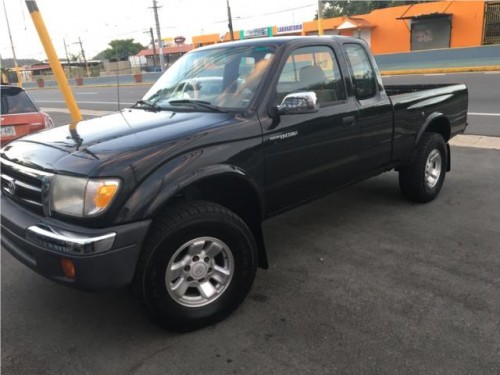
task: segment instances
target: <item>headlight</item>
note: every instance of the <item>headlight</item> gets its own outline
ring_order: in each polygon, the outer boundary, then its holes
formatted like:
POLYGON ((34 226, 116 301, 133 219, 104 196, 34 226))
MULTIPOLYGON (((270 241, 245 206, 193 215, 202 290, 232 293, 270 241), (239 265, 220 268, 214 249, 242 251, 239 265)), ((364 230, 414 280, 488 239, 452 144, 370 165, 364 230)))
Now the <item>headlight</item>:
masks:
POLYGON ((50 200, 51 210, 62 214, 79 217, 83 217, 94 216, 103 212, 109 207, 119 188, 121 182, 117 179, 88 179, 59 175, 55 175, 51 181, 50 200))

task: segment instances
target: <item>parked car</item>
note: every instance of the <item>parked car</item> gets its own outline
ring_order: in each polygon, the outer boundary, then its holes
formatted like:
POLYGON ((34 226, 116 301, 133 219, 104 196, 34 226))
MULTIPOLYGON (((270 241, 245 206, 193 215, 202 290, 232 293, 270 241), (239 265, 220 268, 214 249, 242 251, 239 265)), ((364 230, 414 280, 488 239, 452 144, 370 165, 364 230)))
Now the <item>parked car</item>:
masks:
POLYGON ((1 135, 0 141, 2 145, 13 140, 28 134, 53 127, 53 121, 47 113, 41 112, 24 89, 18 87, 6 85, 0 85, 1 97, 1 119, 0 123, 1 135))
POLYGON ((328 37, 276 37, 225 43, 192 50, 171 66, 136 105, 117 113, 38 133, 10 143, 0 150, 2 173, 1 222, 3 247, 21 262, 50 279, 72 287, 96 290, 131 285, 145 304, 154 321, 171 330, 192 330, 219 321, 230 314, 246 298, 259 266, 267 269, 268 261, 261 224, 266 219, 339 188, 391 170, 398 171, 401 191, 409 200, 424 203, 437 198, 451 165, 449 140, 466 129, 468 93, 464 84, 440 84, 385 87, 367 43, 357 38, 334 36, 328 37))

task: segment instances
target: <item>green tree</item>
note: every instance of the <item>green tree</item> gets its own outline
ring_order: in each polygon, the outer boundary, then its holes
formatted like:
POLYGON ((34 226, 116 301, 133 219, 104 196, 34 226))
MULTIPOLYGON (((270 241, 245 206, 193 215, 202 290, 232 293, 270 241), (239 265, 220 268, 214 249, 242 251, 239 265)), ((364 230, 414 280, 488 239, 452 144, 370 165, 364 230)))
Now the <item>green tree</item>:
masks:
POLYGON ((135 42, 134 43, 134 39, 125 39, 121 40, 112 40, 108 45, 110 46, 106 50, 102 51, 93 58, 95 60, 111 59, 128 57, 129 56, 135 55, 142 50, 146 48, 139 43, 135 42))
MULTIPOLYGON (((414 4, 426 2, 427 1, 371 1, 365 0, 361 1, 357 0, 336 0, 332 1, 323 1, 323 18, 332 18, 342 16, 350 16, 370 13, 373 10, 398 6, 414 4)), ((315 18, 317 20, 317 12, 315 18)))

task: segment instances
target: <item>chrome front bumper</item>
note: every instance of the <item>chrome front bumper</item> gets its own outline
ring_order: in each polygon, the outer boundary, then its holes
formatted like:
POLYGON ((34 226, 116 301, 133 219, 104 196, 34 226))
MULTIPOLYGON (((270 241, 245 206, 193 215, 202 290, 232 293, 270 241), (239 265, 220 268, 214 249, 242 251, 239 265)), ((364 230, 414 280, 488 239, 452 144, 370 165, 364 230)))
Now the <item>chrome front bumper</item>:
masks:
POLYGON ((115 240, 116 234, 114 232, 102 235, 95 236, 83 235, 59 229, 55 229, 47 225, 40 224, 31 226, 26 229, 26 239, 36 245, 50 250, 73 255, 87 255, 105 252, 112 248, 115 240))
POLYGON ((146 220, 99 229, 88 228, 41 216, 14 202, 5 195, 1 195, 1 241, 2 247, 21 262, 38 273, 54 281, 80 289, 95 290, 123 287, 131 283, 135 274, 135 270, 144 239, 148 232, 152 220, 146 220), (61 267, 62 259, 71 260, 75 269, 75 278, 66 277, 61 267))

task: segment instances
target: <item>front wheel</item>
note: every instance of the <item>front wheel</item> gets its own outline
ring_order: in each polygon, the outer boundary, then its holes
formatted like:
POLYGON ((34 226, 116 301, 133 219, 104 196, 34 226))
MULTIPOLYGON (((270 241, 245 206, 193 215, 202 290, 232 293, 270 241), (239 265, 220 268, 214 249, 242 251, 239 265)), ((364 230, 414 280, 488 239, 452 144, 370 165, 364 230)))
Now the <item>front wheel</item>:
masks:
POLYGON ((401 168, 399 172, 399 183, 402 193, 409 199, 416 202, 425 203, 431 201, 436 198, 439 193, 444 182, 447 166, 447 153, 446 144, 442 136, 437 133, 424 133, 420 142, 413 162, 409 165, 401 168))
POLYGON ((186 203, 171 207, 165 214, 156 221, 147 240, 138 268, 136 279, 140 284, 141 295, 154 321, 166 328, 175 331, 187 331, 200 328, 224 319, 242 302, 250 290, 257 269, 257 252, 254 237, 246 224, 237 216, 227 209, 214 203, 198 201, 186 203))

